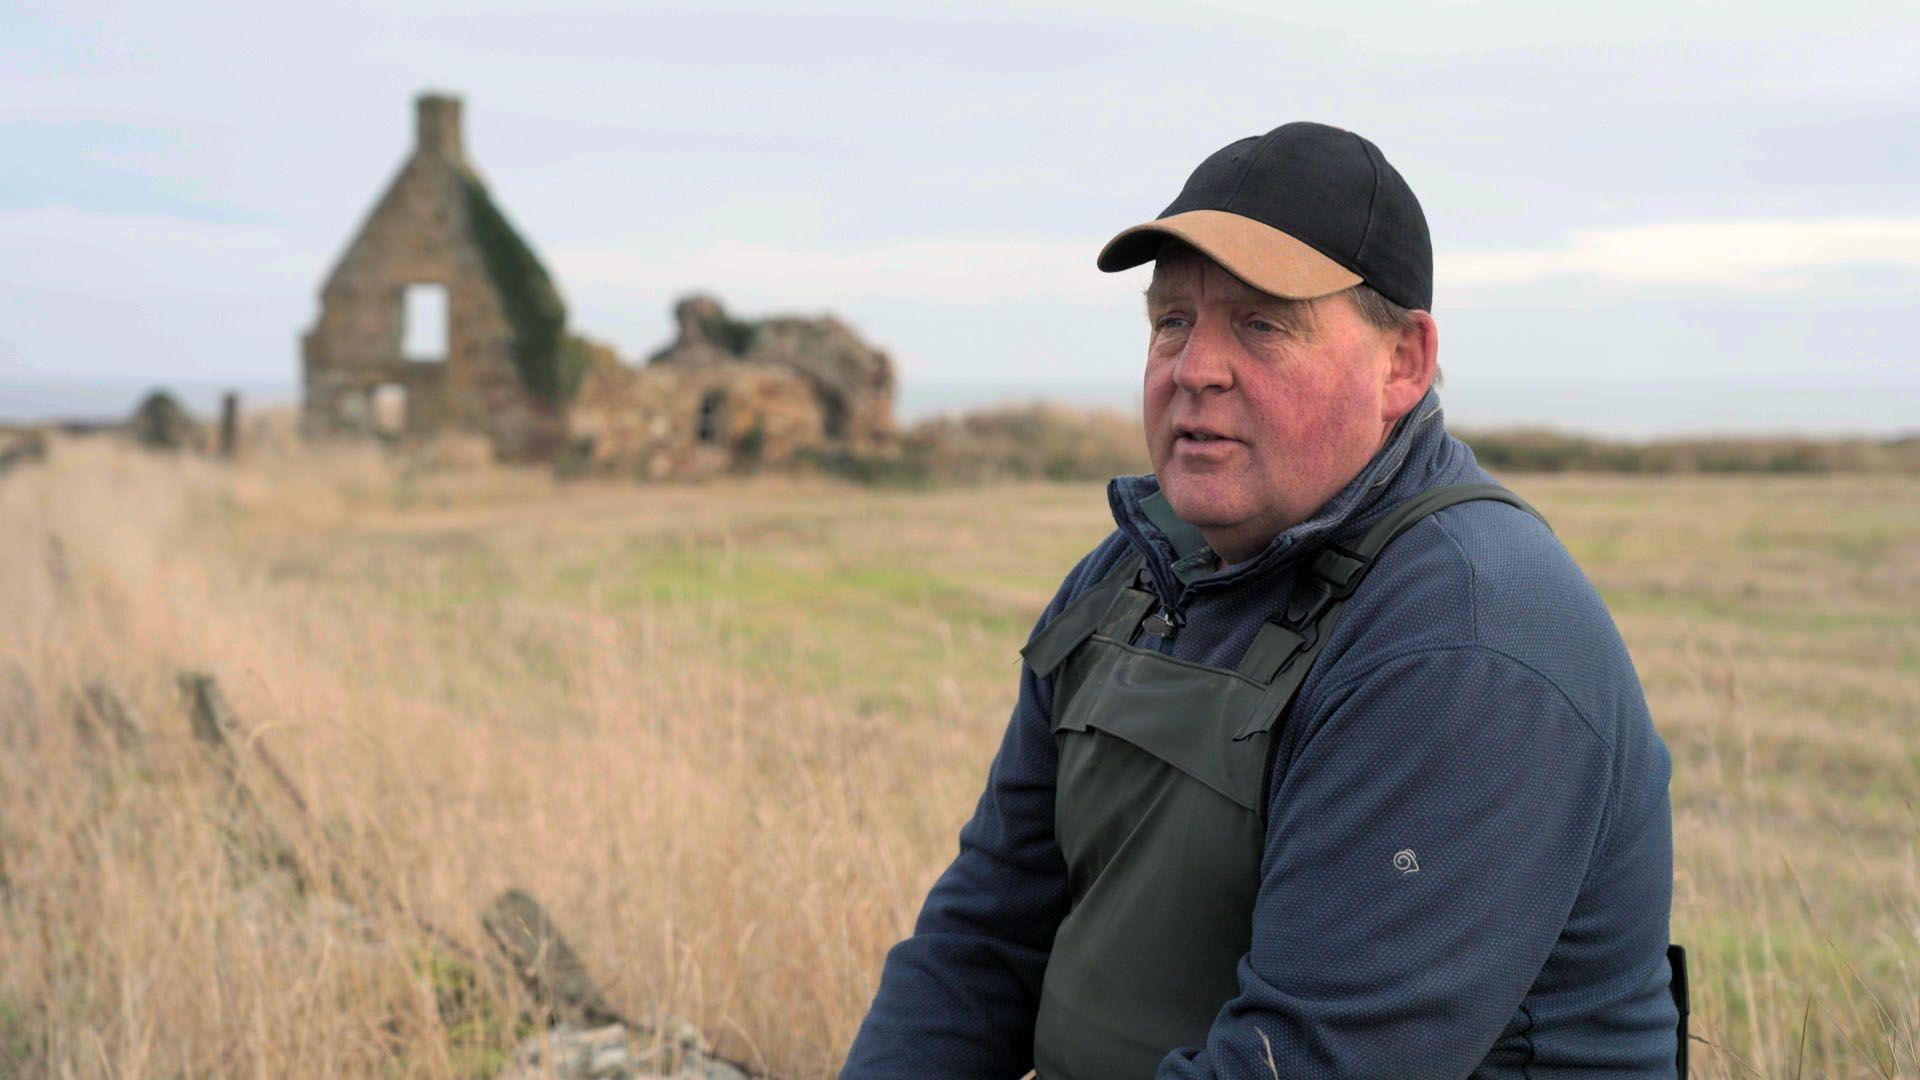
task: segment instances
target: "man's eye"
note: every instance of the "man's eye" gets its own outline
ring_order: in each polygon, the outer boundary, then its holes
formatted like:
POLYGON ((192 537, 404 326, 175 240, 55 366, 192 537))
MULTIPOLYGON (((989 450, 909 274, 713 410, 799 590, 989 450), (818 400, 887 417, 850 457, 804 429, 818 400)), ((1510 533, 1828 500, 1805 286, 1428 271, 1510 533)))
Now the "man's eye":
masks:
POLYGON ((1262 333, 1284 333, 1284 328, 1275 323, 1268 320, 1256 317, 1249 320, 1247 324, 1250 329, 1262 333))
POLYGON ((1184 316, 1168 315, 1158 318, 1154 324, 1156 330, 1176 329, 1183 328, 1187 322, 1184 316))

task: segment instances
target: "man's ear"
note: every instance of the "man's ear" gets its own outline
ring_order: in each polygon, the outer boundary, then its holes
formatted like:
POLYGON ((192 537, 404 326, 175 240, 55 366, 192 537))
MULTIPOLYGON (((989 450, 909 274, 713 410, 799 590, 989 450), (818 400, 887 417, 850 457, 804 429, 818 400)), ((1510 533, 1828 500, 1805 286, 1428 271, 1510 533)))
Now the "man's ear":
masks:
POLYGON ((1381 421, 1388 426, 1395 423, 1418 403, 1432 384, 1437 367, 1438 342, 1437 325, 1431 315, 1424 311, 1414 310, 1409 312, 1400 327, 1388 332, 1391 351, 1383 389, 1381 421))

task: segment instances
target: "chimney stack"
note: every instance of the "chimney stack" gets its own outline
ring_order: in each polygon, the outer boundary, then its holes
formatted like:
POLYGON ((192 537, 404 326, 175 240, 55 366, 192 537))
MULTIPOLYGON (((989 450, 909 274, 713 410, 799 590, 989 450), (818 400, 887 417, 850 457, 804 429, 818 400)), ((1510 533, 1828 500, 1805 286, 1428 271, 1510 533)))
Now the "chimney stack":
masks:
POLYGON ((436 153, 455 161, 464 160, 461 129, 461 99, 455 96, 431 93, 425 93, 416 98, 418 151, 436 153))

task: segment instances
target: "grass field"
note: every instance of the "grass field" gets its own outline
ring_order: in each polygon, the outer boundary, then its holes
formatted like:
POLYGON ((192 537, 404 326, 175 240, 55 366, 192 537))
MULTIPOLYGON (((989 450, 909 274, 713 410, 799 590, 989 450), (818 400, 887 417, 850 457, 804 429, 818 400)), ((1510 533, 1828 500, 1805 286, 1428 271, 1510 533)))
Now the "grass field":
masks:
MULTIPOLYGON (((654 489, 487 468, 415 470, 368 452, 264 456, 237 466, 139 455, 105 441, 59 442, 49 462, 0 478, 0 1076, 488 1075, 515 1042, 514 1007, 416 928, 422 917, 479 950, 478 910, 502 887, 525 886, 545 901, 626 1012, 663 1008, 701 1024, 727 1051, 789 1077, 830 1075, 868 1002, 885 948, 904 933, 976 798, 1014 698, 1017 648, 1066 569, 1112 527, 1099 484, 1019 485, 900 493, 787 477, 654 489), (292 850, 273 866, 191 741, 172 682, 186 668, 210 671, 312 806, 311 830, 282 801, 268 807, 292 850), (69 717, 81 686, 104 678, 145 718, 144 750, 84 737, 69 717), (294 890, 288 864, 322 881, 346 867, 386 882, 398 906, 371 908, 346 889, 294 890)), ((1908 477, 1516 477, 1508 481, 1544 511, 1613 608, 1675 761, 1675 936, 1693 951, 1697 1075, 1920 1076, 1920 480, 1908 477)))

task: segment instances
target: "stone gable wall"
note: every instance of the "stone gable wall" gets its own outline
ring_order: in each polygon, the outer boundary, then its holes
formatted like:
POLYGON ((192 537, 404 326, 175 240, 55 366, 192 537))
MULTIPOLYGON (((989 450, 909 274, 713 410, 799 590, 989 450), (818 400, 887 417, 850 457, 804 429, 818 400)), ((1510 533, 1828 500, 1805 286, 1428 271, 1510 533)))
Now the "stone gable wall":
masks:
POLYGON ((303 430, 311 435, 364 434, 374 430, 370 396, 376 387, 392 383, 406 388, 405 430, 410 436, 450 430, 488 435, 503 458, 536 458, 550 454, 563 442, 564 422, 560 409, 530 394, 514 364, 514 334, 495 283, 472 236, 466 184, 479 182, 457 152, 457 125, 451 137, 438 98, 420 101, 421 142, 377 204, 323 288, 320 318, 303 339, 303 430), (443 361, 413 361, 401 356, 405 289, 410 284, 437 284, 447 289, 447 355, 443 361))

